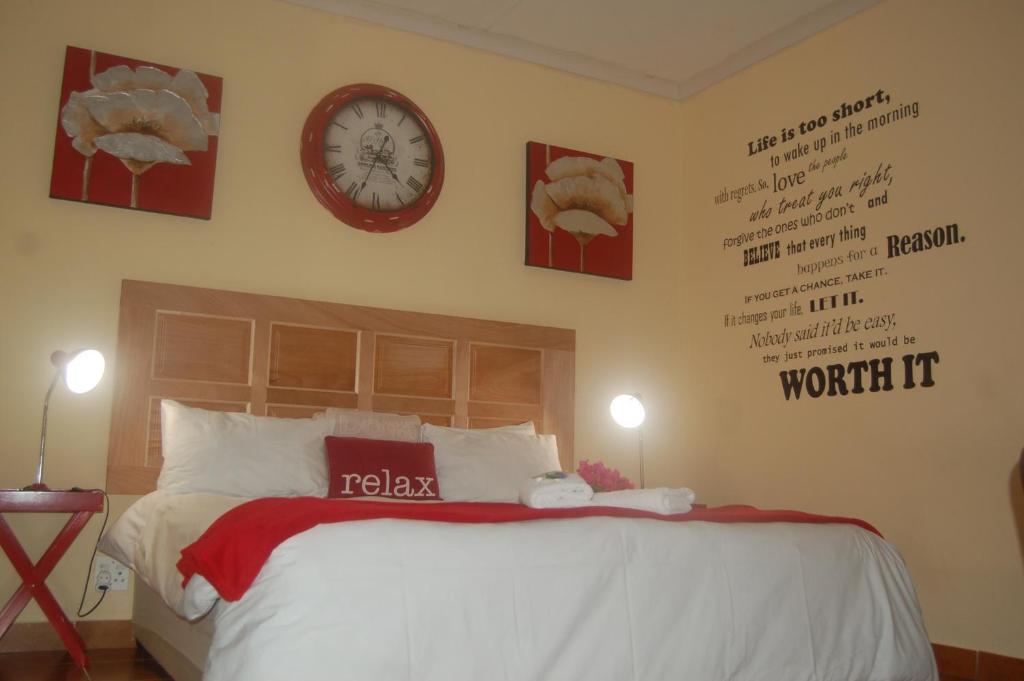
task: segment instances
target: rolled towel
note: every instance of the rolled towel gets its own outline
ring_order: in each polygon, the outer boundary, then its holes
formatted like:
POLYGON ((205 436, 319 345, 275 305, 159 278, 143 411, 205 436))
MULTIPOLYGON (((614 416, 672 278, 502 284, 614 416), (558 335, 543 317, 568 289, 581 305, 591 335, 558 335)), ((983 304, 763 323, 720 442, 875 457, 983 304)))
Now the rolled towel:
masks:
POLYGON ((524 483, 520 489, 520 500, 522 504, 534 508, 564 508, 588 505, 594 494, 592 488, 578 475, 556 471, 533 477, 524 483))
POLYGON ((591 505, 629 508, 648 511, 663 514, 673 514, 689 512, 695 499, 695 493, 689 488, 652 488, 650 489, 637 489, 595 493, 591 500, 591 505))

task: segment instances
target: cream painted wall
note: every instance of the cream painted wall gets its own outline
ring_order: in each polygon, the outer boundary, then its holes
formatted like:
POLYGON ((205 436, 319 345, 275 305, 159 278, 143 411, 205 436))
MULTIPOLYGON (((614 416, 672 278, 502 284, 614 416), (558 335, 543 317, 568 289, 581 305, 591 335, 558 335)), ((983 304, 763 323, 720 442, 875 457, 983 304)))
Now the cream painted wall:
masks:
MULTIPOLYGON (((705 500, 800 508, 866 518, 902 551, 915 581, 932 641, 1024 658, 1024 506, 1016 464, 1024 439, 1021 349, 1024 239, 1019 214, 1024 146, 1020 68, 1024 61, 1024 6, 1014 0, 970 2, 955 0, 889 0, 683 103, 681 107, 684 203, 681 308, 684 312, 681 394, 686 451, 701 453, 705 500), (765 365, 762 352, 750 350, 752 327, 724 328, 724 314, 772 309, 774 304, 744 305, 744 294, 816 279, 797 275, 795 265, 819 259, 810 252, 744 268, 740 249, 723 249, 723 238, 749 230, 748 215, 762 204, 762 195, 723 207, 712 200, 721 189, 772 176, 767 153, 748 157, 747 142, 874 92, 880 87, 892 93, 892 103, 920 101, 920 115, 810 154, 816 159, 847 146, 849 157, 831 175, 849 181, 884 159, 895 166, 886 206, 869 210, 861 203, 854 223, 868 226, 867 245, 881 245, 883 252, 865 266, 887 266, 887 278, 841 286, 829 293, 858 289, 866 301, 848 313, 896 312, 898 333, 917 336, 916 350, 940 352, 933 388, 786 402, 776 365, 765 365), (957 222, 967 239, 963 244, 887 260, 884 237, 957 222)), ((903 354, 904 348, 856 352, 788 364, 786 368, 903 354)), ((843 220, 793 232, 781 242, 835 232, 843 220)), ((780 166, 780 174, 807 168, 807 159, 780 166)), ((810 176, 807 187, 829 185, 820 173, 810 176)), ((777 330, 800 325, 790 318, 768 326, 777 330)), ((785 299, 808 305, 811 294, 785 299)), ((829 120, 828 132, 842 128, 829 120)))
MULTIPOLYGON (((32 479, 49 350, 94 345, 114 354, 119 281, 133 278, 568 327, 577 329, 577 452, 635 474, 634 440, 606 419, 606 401, 619 390, 640 390, 648 397, 647 474, 654 483, 691 485, 710 503, 740 502, 857 515, 875 523, 904 553, 918 588, 933 641, 1024 657, 1023 499, 1010 474, 1022 441, 1018 302, 1024 281, 1013 254, 1024 245, 1009 203, 1020 190, 1019 77, 1021 12, 1015 2, 890 0, 681 104, 509 60, 268 0, 175 3, 19 0, 0 6, 0 76, 16 100, 0 130, 0 286, 0 487, 20 486, 32 479), (716 207, 711 199, 721 186, 766 173, 767 164, 745 157, 746 140, 879 86, 922 103, 922 119, 857 142, 857 158, 900 157, 899 191, 877 233, 958 220, 970 237, 960 248, 914 256, 880 289, 863 289, 897 311, 908 330, 942 355, 936 386, 928 391, 788 404, 781 399, 777 373, 754 359, 741 331, 723 328, 721 319, 765 274, 743 271, 721 247, 721 236, 742 229, 741 211, 716 207), (208 222, 50 200, 47 195, 63 50, 66 43, 203 71, 224 77, 223 121, 213 219, 208 222), (443 138, 448 166, 442 198, 425 221, 397 235, 367 235, 338 223, 313 200, 297 168, 298 133, 310 108, 329 90, 359 80, 384 83, 411 96, 427 111, 443 138), (635 280, 628 283, 522 267, 524 143, 529 139, 602 152, 636 162, 635 280)), ((46 480, 54 487, 103 485, 111 393, 109 380, 88 397, 54 396, 46 480)), ((49 582, 62 606, 74 610, 98 522, 93 523, 49 582)), ((14 527, 38 555, 59 525, 54 518, 24 517, 14 527)), ((128 618, 130 598, 115 593, 91 618, 128 618)), ((0 594, 15 588, 13 571, 0 567, 0 594)), ((43 618, 33 604, 20 621, 43 618)), ((115 515, 132 499, 115 497, 115 515)))
MULTIPOLYGON (((647 433, 649 479, 675 483, 678 431, 676 299, 681 210, 674 156, 677 106, 668 101, 487 54, 268 0, 155 2, 5 1, 0 8, 0 78, 8 94, 0 140, 6 162, 0 165, 0 376, 0 487, 22 486, 34 478, 41 400, 50 376, 50 350, 95 345, 111 357, 115 350, 120 280, 130 278, 574 328, 577 332, 577 454, 603 460, 635 476, 635 435, 614 426, 607 415, 607 402, 619 391, 640 390, 650 397, 652 423, 647 433), (210 222, 52 200, 48 191, 63 55, 67 43, 223 76, 224 96, 213 217, 210 222), (426 111, 442 137, 446 161, 446 185, 427 219, 393 236, 362 233, 338 222, 314 200, 298 165, 299 135, 307 113, 328 91, 356 81, 383 83, 408 95, 426 111), (635 279, 629 282, 523 267, 525 143, 531 139, 607 154, 636 163, 635 279)), ((46 481, 53 487, 103 486, 112 383, 107 381, 86 397, 57 392, 52 402, 46 481)), ((93 522, 49 581, 59 601, 69 612, 77 605, 92 540, 100 528, 93 522)), ((56 530, 56 518, 17 518, 16 529, 38 555, 56 530)), ((130 617, 130 599, 115 593, 91 618, 120 619, 130 617)), ((0 593, 9 593, 17 582, 11 568, 0 567, 0 593)), ((43 618, 33 604, 20 621, 43 618)), ((115 512, 131 499, 116 498, 115 512)))

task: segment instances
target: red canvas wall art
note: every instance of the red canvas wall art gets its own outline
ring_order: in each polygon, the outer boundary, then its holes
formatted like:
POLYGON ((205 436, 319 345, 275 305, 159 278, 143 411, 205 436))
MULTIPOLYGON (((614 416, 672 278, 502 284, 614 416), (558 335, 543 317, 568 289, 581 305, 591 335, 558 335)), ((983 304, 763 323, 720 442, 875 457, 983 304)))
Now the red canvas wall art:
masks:
POLYGON ((50 197, 209 219, 211 215, 222 88, 222 78, 70 46, 66 52, 51 181, 50 197))
POLYGON ((527 197, 526 252, 525 261, 527 265, 579 272, 628 280, 632 279, 633 221, 633 163, 565 148, 530 141, 527 145, 527 197))

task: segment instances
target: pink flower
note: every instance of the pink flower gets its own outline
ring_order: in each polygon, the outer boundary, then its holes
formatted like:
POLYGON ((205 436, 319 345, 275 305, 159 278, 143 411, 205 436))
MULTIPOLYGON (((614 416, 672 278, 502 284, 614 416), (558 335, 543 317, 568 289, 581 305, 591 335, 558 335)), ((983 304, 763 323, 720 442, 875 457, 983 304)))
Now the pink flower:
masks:
POLYGON ((587 460, 581 460, 578 466, 577 473, 592 487, 595 492, 603 492, 630 489, 634 489, 634 484, 617 470, 606 467, 603 463, 599 462, 592 463, 587 460))

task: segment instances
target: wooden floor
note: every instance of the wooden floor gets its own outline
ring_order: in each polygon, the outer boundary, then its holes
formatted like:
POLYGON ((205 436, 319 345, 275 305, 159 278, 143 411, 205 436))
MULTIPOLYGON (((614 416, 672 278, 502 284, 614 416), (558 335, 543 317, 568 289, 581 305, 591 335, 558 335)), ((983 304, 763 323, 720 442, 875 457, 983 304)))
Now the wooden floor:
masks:
POLYGON ((141 648, 133 649, 97 650, 89 653, 90 664, 86 671, 77 668, 65 652, 0 653, 0 681, 171 681, 171 677, 141 648))

